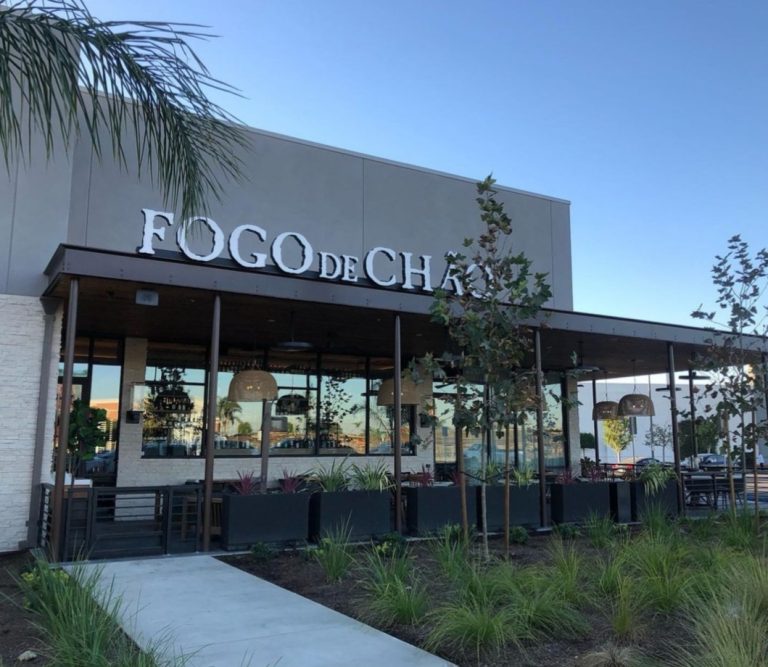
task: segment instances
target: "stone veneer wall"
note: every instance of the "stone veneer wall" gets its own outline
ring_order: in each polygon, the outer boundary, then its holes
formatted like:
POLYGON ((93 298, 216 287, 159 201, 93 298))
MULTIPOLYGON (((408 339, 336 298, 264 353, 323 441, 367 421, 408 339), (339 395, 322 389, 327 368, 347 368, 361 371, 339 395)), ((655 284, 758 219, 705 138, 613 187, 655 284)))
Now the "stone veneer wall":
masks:
POLYGON ((41 300, 36 297, 0 295, 0 367, 3 371, 3 381, 0 387, 0 496, 0 552, 13 551, 26 546, 33 485, 50 479, 54 424, 55 397, 57 382, 57 369, 61 330, 61 308, 53 315, 50 324, 53 328, 52 351, 48 367, 43 369, 46 316, 41 300), (35 480, 34 465, 35 446, 39 437, 44 444, 40 477, 35 480), (48 373, 48 396, 40 396, 41 378, 43 373, 48 373), (38 425, 38 408, 41 400, 45 402, 44 421, 38 425))
MULTIPOLYGON (((182 484, 189 480, 202 480, 204 473, 204 459, 198 458, 141 459, 141 425, 125 423, 125 410, 122 411, 120 433, 118 475, 117 486, 146 486, 182 484)), ((144 382, 147 345, 146 339, 127 338, 125 342, 123 381, 123 406, 129 405, 132 382, 144 382)), ((269 480, 277 480, 283 476, 283 469, 299 474, 307 472, 319 464, 329 465, 340 457, 283 457, 271 456, 269 462, 269 480)), ((231 479, 237 477, 237 472, 253 472, 259 476, 262 459, 254 457, 216 457, 214 467, 214 479, 231 479)), ((417 455, 403 457, 403 471, 420 471, 423 464, 434 464, 433 447, 419 447, 417 455)), ((392 469, 393 457, 371 456, 353 458, 359 466, 368 461, 378 462, 384 460, 392 469)), ((421 437, 426 441, 430 429, 420 431, 421 437)))

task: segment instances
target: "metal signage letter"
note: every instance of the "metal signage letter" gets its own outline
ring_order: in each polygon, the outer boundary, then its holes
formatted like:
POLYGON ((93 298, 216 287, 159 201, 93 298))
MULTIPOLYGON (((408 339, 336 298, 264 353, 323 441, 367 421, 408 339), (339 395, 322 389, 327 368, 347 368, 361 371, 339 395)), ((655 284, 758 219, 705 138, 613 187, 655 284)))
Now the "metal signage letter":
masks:
POLYGON ((142 244, 138 249, 138 253, 154 255, 155 251, 152 246, 153 237, 157 237, 162 242, 165 238, 165 227, 154 227, 152 222, 158 217, 165 222, 168 227, 174 225, 174 214, 169 212, 163 212, 145 208, 141 210, 144 217, 142 244))
POLYGON ((236 227, 231 234, 229 240, 229 252, 233 260, 238 264, 246 268, 264 268, 266 265, 266 254, 262 253, 252 252, 251 256, 256 261, 250 262, 242 258, 239 248, 239 240, 242 233, 246 231, 250 231, 256 234, 260 241, 266 242, 266 231, 259 226, 246 224, 236 227))
POLYGON ((392 261, 396 261, 396 254, 394 250, 383 247, 375 247, 366 254, 364 262, 364 271, 367 278, 372 282, 377 285, 385 287, 392 286, 397 282, 394 273, 386 280, 382 280, 375 276, 373 266, 376 254, 380 253, 386 256, 392 261))
POLYGON ((312 263, 313 259, 313 249, 311 245, 303 235, 295 232, 284 232, 277 236, 272 244, 271 249, 272 259, 281 271, 291 274, 301 274, 308 270, 312 263), (290 267, 283 261, 282 252, 282 243, 289 237, 293 238, 298 242, 301 247, 302 255, 302 264, 297 268, 290 267))
POLYGON ((200 216, 189 219, 177 229, 177 243, 182 252, 189 258, 196 261, 205 262, 211 261, 220 255, 224 246, 224 234, 220 227, 210 218, 200 216), (199 255, 190 249, 187 244, 186 233, 187 228, 198 222, 203 223, 212 232, 212 251, 206 255, 199 255))

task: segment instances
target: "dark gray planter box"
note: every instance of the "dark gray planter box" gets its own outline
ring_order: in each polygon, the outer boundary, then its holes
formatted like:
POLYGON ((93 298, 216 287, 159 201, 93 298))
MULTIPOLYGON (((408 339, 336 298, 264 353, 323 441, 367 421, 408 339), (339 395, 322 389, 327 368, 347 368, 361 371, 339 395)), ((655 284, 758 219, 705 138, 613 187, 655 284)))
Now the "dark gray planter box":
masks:
POLYGON ((678 512, 677 483, 675 480, 669 480, 653 497, 647 494, 643 483, 639 481, 630 482, 631 492, 631 509, 633 521, 640 521, 645 510, 650 504, 660 505, 668 516, 676 516, 678 512))
POLYGON ((631 488, 630 483, 619 481, 610 483, 610 513, 613 520, 618 523, 627 523, 632 521, 631 488))
POLYGON ((308 536, 309 511, 310 493, 274 493, 270 494, 241 495, 223 494, 221 541, 224 549, 246 548, 258 542, 271 543, 305 542, 308 536))
MULTIPOLYGON (((406 507, 406 524, 409 533, 420 535, 432 534, 441 530, 448 525, 461 525, 461 509, 460 488, 456 486, 432 486, 430 487, 405 487, 406 507)), ((470 527, 475 526, 477 514, 476 489, 466 486, 468 520, 470 527)))
POLYGON ((606 482, 582 483, 577 482, 570 484, 551 484, 551 515, 553 523, 583 522, 591 513, 605 516, 610 514, 610 483, 606 482))
POLYGON ((380 536, 392 532, 391 513, 391 501, 392 495, 390 491, 341 491, 337 492, 319 492, 311 495, 310 506, 309 537, 316 542, 327 533, 336 531, 345 526, 350 530, 350 539, 358 540, 380 536))
MULTIPOLYGON (((509 525, 538 526, 540 522, 539 493, 539 484, 534 484, 527 486, 510 486, 509 512, 509 525)), ((504 528, 504 486, 492 485, 486 488, 487 522, 489 532, 501 532, 504 528)), ((477 528, 482 529, 481 504, 481 489, 477 488, 477 528)))

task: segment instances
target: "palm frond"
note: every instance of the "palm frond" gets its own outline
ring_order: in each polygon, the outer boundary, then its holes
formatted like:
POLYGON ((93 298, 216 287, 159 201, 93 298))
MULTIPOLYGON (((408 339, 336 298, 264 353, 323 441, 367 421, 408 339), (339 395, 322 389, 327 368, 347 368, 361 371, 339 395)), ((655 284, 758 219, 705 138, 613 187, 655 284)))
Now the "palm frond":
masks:
POLYGON ((233 88, 213 77, 191 47, 188 41, 210 37, 193 25, 138 21, 98 21, 79 0, 24 1, 7 4, 0 1, 0 142, 6 164, 30 157, 33 134, 42 134, 48 159, 59 139, 67 149, 80 134, 87 133, 96 155, 102 157, 105 139, 115 159, 127 167, 127 145, 134 141, 139 169, 160 185, 168 205, 180 204, 183 219, 206 213, 208 197, 221 198, 222 180, 242 178, 238 148, 245 145, 245 138, 234 117, 208 98, 209 92, 237 93, 233 88))

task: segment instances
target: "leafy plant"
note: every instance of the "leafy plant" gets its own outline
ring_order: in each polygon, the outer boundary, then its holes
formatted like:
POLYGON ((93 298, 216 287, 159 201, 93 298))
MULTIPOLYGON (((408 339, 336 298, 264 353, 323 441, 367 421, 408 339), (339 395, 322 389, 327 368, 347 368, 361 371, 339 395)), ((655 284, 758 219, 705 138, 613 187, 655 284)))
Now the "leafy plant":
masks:
POLYGON ((384 491, 389 490, 392 486, 392 482, 386 465, 383 461, 379 461, 375 464, 367 464, 359 467, 356 463, 351 466, 350 483, 351 487, 356 490, 377 491, 384 491))
POLYGON ((593 512, 589 514, 584 523, 584 529, 587 536, 593 546, 597 548, 606 548, 611 544, 615 535, 614 522, 610 516, 599 514, 593 512))
POLYGON ((461 580, 465 575, 470 565, 469 558, 469 542, 465 539, 463 530, 461 526, 456 525, 445 527, 432 544, 433 554, 442 573, 451 581, 461 580))
POLYGON ((318 546, 312 553, 316 561, 321 565, 328 581, 333 582, 341 580, 348 571, 354 561, 350 544, 351 527, 346 523, 337 526, 322 537, 318 546))
POLYGON ((657 495, 669 481, 676 480, 676 475, 673 468, 656 463, 647 466, 639 475, 639 479, 643 484, 647 495, 652 496, 657 495))
POLYGON ((38 557, 29 572, 25 573, 18 582, 28 607, 35 615, 40 626, 43 630, 50 664, 59 665, 87 665, 91 667, 159 667, 163 665, 184 665, 185 658, 171 658, 160 642, 156 642, 141 651, 122 630, 118 622, 123 615, 122 603, 112 588, 100 586, 100 569, 88 569, 76 563, 68 574, 38 557))
POLYGON ((511 526, 509 534, 510 543, 519 545, 523 545, 527 543, 529 539, 529 535, 527 530, 522 526, 511 526))
POLYGON ((553 534, 565 540, 572 540, 580 536, 581 532, 577 526, 572 524, 558 524, 553 527, 553 534))
POLYGON ((346 490, 348 482, 348 463, 345 459, 338 462, 333 460, 329 466, 321 465, 313 469, 310 474, 312 481, 316 483, 323 492, 333 492, 346 490))
POLYGON ((528 466, 524 467, 512 468, 511 474, 514 484, 521 487, 528 487, 536 481, 536 471, 531 467, 528 466))
POLYGON ((616 453, 618 461, 621 462, 621 452, 625 450, 632 440, 632 436, 629 419, 625 417, 603 420, 603 435, 605 443, 616 453))
POLYGON ((429 487, 434 485, 434 476, 429 464, 422 465, 421 471, 416 473, 411 473, 411 479, 418 487, 429 487))
POLYGON ((412 625, 422 618, 427 611, 428 599, 424 585, 414 578, 412 569, 409 564, 407 551, 384 553, 375 547, 365 555, 367 577, 363 584, 369 594, 369 612, 375 620, 388 624, 396 623, 412 625))
POLYGON ((579 667, 642 667, 648 663, 645 655, 640 650, 633 646, 621 646, 613 643, 609 643, 601 648, 591 651, 583 656, 578 663, 579 667))
POLYGON ((407 540, 402 534, 395 532, 384 535, 374 546, 374 548, 381 556, 397 556, 405 554, 407 551, 407 540))
POLYGON ((230 483, 230 486, 237 495, 252 495, 256 494, 259 488, 259 482, 256 477, 254 472, 251 471, 244 473, 237 471, 238 479, 230 483))
POLYGON ((276 554, 274 549, 264 542, 257 542, 251 546, 250 551, 251 556, 255 561, 263 563, 272 560, 276 554))
POLYGON ((575 483, 576 479, 571 470, 564 470, 558 474, 555 480, 555 483, 565 485, 569 485, 575 483))
POLYGON ((304 482, 303 478, 294 472, 284 469, 282 478, 279 481, 279 487, 282 493, 286 493, 290 494, 299 492, 303 488, 304 482))

